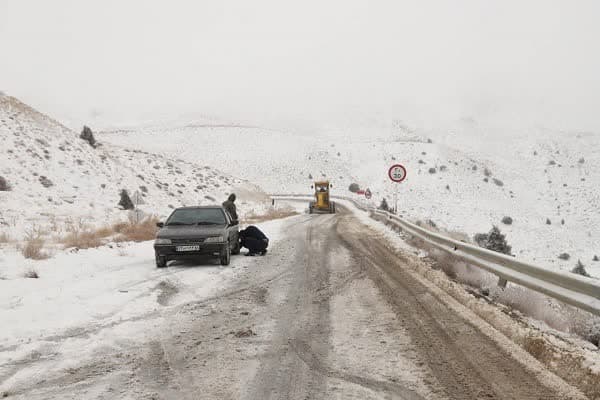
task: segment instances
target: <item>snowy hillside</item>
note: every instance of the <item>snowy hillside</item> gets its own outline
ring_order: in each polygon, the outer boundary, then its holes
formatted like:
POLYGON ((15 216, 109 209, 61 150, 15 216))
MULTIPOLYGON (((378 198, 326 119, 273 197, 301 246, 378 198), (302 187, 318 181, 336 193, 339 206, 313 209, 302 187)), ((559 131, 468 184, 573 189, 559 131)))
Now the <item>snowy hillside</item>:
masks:
POLYGON ((56 121, 40 113, 12 97, 0 96, 0 175, 6 183, 6 190, 0 191, 0 233, 19 236, 25 230, 43 226, 60 227, 67 221, 81 220, 92 225, 103 224, 127 217, 127 213, 118 207, 120 190, 125 189, 132 195, 137 191, 143 203, 140 207, 144 212, 164 216, 169 214, 171 208, 183 205, 209 204, 220 203, 234 190, 242 192, 241 202, 247 201, 255 203, 265 198, 257 188, 239 179, 233 178, 211 167, 200 157, 186 161, 180 160, 175 156, 165 157, 138 150, 124 149, 99 140, 100 145, 95 148, 79 137, 79 133, 68 129, 56 121))
POLYGON ((387 167, 396 162, 404 164, 408 171, 408 179, 398 187, 400 212, 413 220, 431 220, 443 229, 468 233, 471 237, 476 233, 488 231, 492 225, 498 225, 506 234, 516 256, 551 268, 572 269, 579 258, 591 273, 600 277, 600 262, 591 261, 595 255, 600 255, 600 138, 597 134, 587 133, 576 134, 545 131, 515 135, 508 141, 494 141, 492 136, 481 145, 475 145, 473 132, 457 130, 445 140, 429 140, 430 134, 420 133, 401 124, 376 128, 371 135, 346 135, 339 131, 303 135, 258 128, 191 126, 181 126, 145 128, 123 132, 105 132, 100 135, 103 140, 142 150, 166 154, 174 154, 189 161, 201 157, 206 163, 261 185, 266 191, 281 193, 310 193, 311 178, 327 178, 332 181, 335 193, 348 195, 348 184, 355 182, 374 193, 373 204, 377 206, 384 196, 391 203, 395 186, 387 178, 387 167), (501 219, 506 216, 513 218, 512 225, 502 224, 501 219), (560 253, 569 253, 569 260, 557 259, 560 253))

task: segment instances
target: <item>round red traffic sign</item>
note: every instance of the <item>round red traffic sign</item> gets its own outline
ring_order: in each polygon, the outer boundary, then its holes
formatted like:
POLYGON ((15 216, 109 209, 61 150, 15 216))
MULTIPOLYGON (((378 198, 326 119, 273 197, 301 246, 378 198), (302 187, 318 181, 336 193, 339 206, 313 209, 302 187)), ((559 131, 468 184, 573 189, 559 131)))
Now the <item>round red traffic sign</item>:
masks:
POLYGON ((404 166, 400 164, 396 164, 391 166, 388 172, 388 175, 391 180, 395 182, 401 182, 405 179, 407 174, 406 170, 404 166))
POLYGON ((371 199, 372 195, 371 190, 367 188, 364 194, 366 199, 371 199))

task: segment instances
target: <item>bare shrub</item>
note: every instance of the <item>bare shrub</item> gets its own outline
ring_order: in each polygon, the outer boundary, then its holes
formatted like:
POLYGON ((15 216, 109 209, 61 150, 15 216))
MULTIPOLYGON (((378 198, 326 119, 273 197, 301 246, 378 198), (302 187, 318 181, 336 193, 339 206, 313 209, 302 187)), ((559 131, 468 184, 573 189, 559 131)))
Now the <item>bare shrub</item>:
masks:
POLYGON ((48 188, 54 186, 53 182, 48 178, 45 176, 40 176, 39 178, 39 182, 46 188, 48 188))
POLYGON ((110 235, 110 233, 107 233, 104 229, 98 230, 89 229, 77 230, 71 232, 63 238, 61 241, 65 248, 76 248, 83 249, 99 247, 104 243, 102 239, 110 235))
POLYGON ((4 243, 8 243, 12 240, 11 239, 8 233, 4 232, 1 232, 0 235, 0 244, 4 243))
POLYGON ((149 216, 138 222, 133 221, 131 220, 127 222, 114 224, 113 227, 114 232, 119 234, 117 238, 120 241, 132 241, 137 242, 153 240, 156 236, 158 229, 156 225, 159 220, 157 216, 149 216))
POLYGON ((349 186, 348 190, 353 193, 355 193, 359 191, 360 190, 360 186, 356 183, 351 183, 349 186))
POLYGON ((571 271, 571 272, 582 276, 589 277, 590 277, 589 273, 586 271, 585 267, 579 259, 576 265, 571 271))
POLYGON ((134 221, 131 217, 128 221, 120 221, 112 224, 94 228, 86 225, 79 221, 79 223, 71 223, 67 228, 68 234, 59 240, 66 248, 77 248, 82 249, 95 248, 103 245, 111 238, 118 242, 129 241, 142 241, 151 240, 155 238, 157 230, 156 223, 158 222, 158 218, 154 216, 149 216, 138 222, 134 221))
POLYGON ((28 278, 34 279, 38 279, 39 277, 39 275, 36 270, 32 269, 28 269, 23 275, 23 277, 28 278))
POLYGON ((45 244, 45 240, 41 236, 36 233, 28 232, 26 235, 26 239, 24 245, 21 249, 22 255, 26 258, 36 260, 41 260, 49 258, 49 254, 43 250, 45 244))
POLYGON ((559 259, 564 260, 568 260, 570 259, 570 255, 569 254, 565 252, 566 253, 561 253, 558 257, 559 259))
POLYGON ((7 180, 4 177, 0 176, 0 191, 10 191, 11 189, 11 187, 7 180))
POLYGON ((507 242, 505 237, 506 236, 502 234, 497 226, 493 226, 489 233, 480 233, 475 235, 474 238, 475 243, 481 247, 494 251, 509 255, 511 254, 511 246, 507 242))
POLYGON ((88 143, 91 147, 96 148, 97 144, 92 131, 88 126, 84 126, 80 135, 80 138, 88 143))
POLYGON ((281 208, 270 208, 265 212, 261 214, 250 213, 245 216, 241 221, 246 224, 266 221, 285 218, 296 215, 298 215, 298 212, 291 208, 287 207, 281 208))
POLYGON ((436 168, 432 168, 434 167, 430 168, 429 168, 428 172, 431 174, 435 174, 436 172, 436 168))
POLYGON ((496 178, 493 178, 493 182, 498 186, 502 186, 505 184, 502 181, 496 178))
POLYGON ((486 167, 485 169, 484 167, 484 173, 485 177, 490 177, 492 174, 490 170, 486 167))
POLYGON ((509 216, 504 216, 501 221, 503 224, 510 225, 513 223, 513 219, 509 216))

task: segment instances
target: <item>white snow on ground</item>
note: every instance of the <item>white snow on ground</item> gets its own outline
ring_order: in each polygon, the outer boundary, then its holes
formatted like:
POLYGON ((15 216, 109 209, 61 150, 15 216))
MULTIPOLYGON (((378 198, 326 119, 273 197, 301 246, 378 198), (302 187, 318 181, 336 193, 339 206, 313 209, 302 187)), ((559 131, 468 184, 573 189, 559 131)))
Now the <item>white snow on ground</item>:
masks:
POLYGON ((494 134, 494 130, 487 131, 472 121, 464 121, 450 129, 447 135, 437 132, 420 132, 400 124, 384 127, 374 124, 371 129, 362 126, 360 134, 349 130, 317 130, 309 135, 258 128, 193 125, 184 124, 106 132, 99 135, 102 140, 193 161, 200 151, 210 165, 255 183, 272 193, 310 193, 311 178, 329 178, 334 186, 334 194, 348 195, 348 185, 354 181, 364 188, 369 187, 374 194, 372 204, 377 206, 384 196, 391 204, 394 188, 399 190, 399 208, 402 214, 413 221, 431 219, 443 230, 464 232, 472 237, 475 233, 486 232, 494 225, 499 225, 518 258, 552 268, 571 270, 579 258, 592 275, 600 277, 600 262, 592 261, 594 255, 600 255, 600 134, 585 132, 561 132, 535 129, 494 134), (405 183, 394 186, 387 177, 387 167, 396 162, 404 164, 409 172, 405 183), (514 219, 512 226, 500 223, 505 215, 514 219), (564 252, 571 254, 569 260, 557 259, 564 252), (427 141, 431 134, 434 138, 432 142, 427 141))
MULTIPOLYGON (((156 334, 152 327, 158 327, 162 313, 172 312, 184 303, 199 300, 222 292, 241 271, 254 265, 255 257, 233 256, 230 267, 221 267, 216 259, 203 259, 187 262, 172 262, 167 269, 155 269, 152 242, 122 244, 74 252, 64 251, 49 260, 31 262, 22 258, 19 252, 9 251, 0 253, 0 274, 5 278, 0 281, 0 319, 3 328, 0 332, 0 378, 9 372, 6 366, 22 359, 38 358, 51 360, 53 369, 59 369, 73 363, 81 363, 85 358, 104 346, 119 347, 120 342, 134 339, 140 343, 156 334), (24 278, 23 273, 32 267, 40 274, 38 279, 24 278)), ((275 247, 282 236, 281 229, 286 220, 275 220, 258 224, 270 239, 270 245, 275 247)), ((12 376, 0 385, 0 391, 37 372, 35 368, 29 368, 12 376)), ((43 362, 38 368, 47 367, 43 362)))
POLYGON ((68 224, 82 221, 87 224, 100 225, 128 217, 118 206, 120 189, 126 189, 132 197, 137 191, 143 203, 138 207, 146 213, 167 216, 174 206, 220 203, 233 191, 240 192, 241 211, 259 213, 268 205, 268 200, 257 187, 245 181, 230 176, 210 166, 200 152, 190 161, 181 161, 177 155, 165 157, 138 150, 123 149, 97 139, 101 146, 94 148, 78 137, 79 133, 72 131, 49 117, 40 113, 12 97, 0 95, 0 174, 10 184, 10 191, 0 191, 0 234, 6 234, 15 239, 23 236, 24 231, 36 228, 56 233, 68 224))

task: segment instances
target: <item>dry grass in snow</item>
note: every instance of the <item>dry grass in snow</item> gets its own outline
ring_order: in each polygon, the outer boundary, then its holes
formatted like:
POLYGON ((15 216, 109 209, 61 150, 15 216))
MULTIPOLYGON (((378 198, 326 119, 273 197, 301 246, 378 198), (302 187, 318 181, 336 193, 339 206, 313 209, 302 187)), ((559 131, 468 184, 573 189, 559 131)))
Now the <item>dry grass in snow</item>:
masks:
POLYGON ((242 223, 246 224, 263 222, 271 220, 286 218, 291 216, 298 215, 297 211, 290 207, 284 207, 280 208, 270 208, 261 214, 256 214, 253 212, 251 212, 242 219, 242 223))
POLYGON ((0 244, 6 243, 10 243, 11 241, 11 239, 8 233, 4 232, 0 232, 0 244))
POLYGON ((26 278, 34 279, 38 279, 39 278, 39 274, 33 269, 29 269, 22 275, 26 278))
POLYGON ((94 228, 80 223, 72 225, 68 229, 69 233, 59 240, 65 248, 76 248, 83 249, 99 247, 104 244, 110 239, 119 242, 132 241, 137 242, 151 240, 156 237, 158 217, 150 216, 136 222, 132 217, 127 221, 118 222, 113 224, 94 228))
POLYGON ((22 247, 19 248, 23 256, 28 259, 41 260, 49 258, 50 256, 48 252, 44 251, 45 240, 40 234, 31 232, 27 233, 25 241, 22 247))

